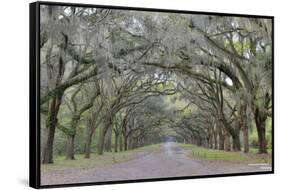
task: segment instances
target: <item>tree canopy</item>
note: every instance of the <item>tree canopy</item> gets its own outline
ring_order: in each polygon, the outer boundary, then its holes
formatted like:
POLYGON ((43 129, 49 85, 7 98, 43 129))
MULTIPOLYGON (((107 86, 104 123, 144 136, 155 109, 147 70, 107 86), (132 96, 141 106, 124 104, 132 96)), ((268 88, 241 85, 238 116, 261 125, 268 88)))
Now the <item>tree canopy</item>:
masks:
POLYGON ((53 155, 58 153, 56 147, 66 155, 66 159, 75 159, 75 153, 85 153, 85 158, 89 158, 92 151, 97 151, 99 155, 106 151, 120 151, 160 142, 168 136, 174 136, 177 140, 210 148, 231 151, 240 151, 249 152, 249 146, 257 146, 260 153, 266 153, 271 143, 266 134, 266 129, 272 125, 266 121, 272 116, 272 20, 267 18, 259 18, 236 16, 221 16, 202 14, 186 14, 112 9, 41 5, 40 26, 40 85, 42 144, 42 163, 53 163, 53 155), (255 131, 257 135, 256 143, 252 143, 249 137, 255 131), (58 143, 65 140, 66 146, 58 143))

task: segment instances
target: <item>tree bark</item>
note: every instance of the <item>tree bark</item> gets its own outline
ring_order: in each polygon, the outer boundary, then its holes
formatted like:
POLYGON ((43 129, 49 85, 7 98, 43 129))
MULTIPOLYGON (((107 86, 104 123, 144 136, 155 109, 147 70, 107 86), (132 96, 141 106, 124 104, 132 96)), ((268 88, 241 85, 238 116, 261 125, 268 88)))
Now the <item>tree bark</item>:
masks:
POLYGON ((259 153, 267 153, 267 146, 265 132, 265 127, 261 126, 264 124, 260 124, 262 125, 257 129, 258 136, 259 146, 259 153))
POLYGON ((248 153, 249 151, 249 131, 247 123, 247 116, 246 112, 247 110, 247 106, 246 106, 242 104, 240 110, 240 119, 239 123, 240 125, 240 129, 242 129, 243 137, 243 143, 244 153, 248 153))
POLYGON ((49 164, 53 163, 53 144, 55 132, 55 124, 51 124, 53 125, 49 125, 48 128, 46 128, 44 133, 45 137, 45 142, 43 146, 42 157, 42 163, 45 164, 49 164))
POLYGON ((209 141, 209 148, 213 149, 213 141, 212 136, 213 138, 212 134, 210 134, 209 141))
POLYGON ((243 131, 243 141, 244 153, 248 153, 249 151, 249 133, 248 128, 245 124, 242 129, 243 131))
POLYGON ((92 137, 95 130, 96 129, 92 129, 88 127, 88 131, 86 135, 85 150, 85 158, 90 158, 91 150, 92 137))
POLYGON ((105 137, 105 143, 104 147, 105 151, 109 152, 113 151, 111 149, 112 142, 111 144, 112 136, 112 126, 110 126, 107 131, 105 137))
POLYGON ((217 135, 217 133, 215 132, 213 132, 214 145, 214 149, 218 149, 217 135))
POLYGON ((120 135, 119 138, 119 150, 122 151, 123 151, 123 142, 122 135, 120 135))
POLYGON ((254 116, 255 116, 255 120, 258 136, 259 149, 259 153, 267 153, 267 149, 266 136, 266 119, 267 117, 263 114, 260 112, 259 108, 256 108, 254 116))
POLYGON ((102 155, 104 150, 104 143, 106 132, 106 126, 103 126, 100 131, 99 137, 98 148, 97 153, 98 155, 102 155))
POLYGON ((131 141, 130 134, 127 138, 127 150, 129 150, 131 146, 130 147, 131 143, 131 141))
POLYGON ((75 152, 74 149, 74 143, 75 135, 68 135, 67 137, 66 152, 66 160, 75 160, 74 153, 75 152))
POLYGON ((219 150, 224 150, 224 140, 225 142, 224 137, 223 130, 221 129, 219 129, 219 150))
POLYGON ((69 129, 67 129, 66 136, 67 134, 66 151, 66 160, 73 160, 75 159, 74 155, 75 153, 75 149, 74 140, 76 133, 76 128, 80 119, 80 115, 73 115, 72 118, 71 123, 69 129))
POLYGON ((118 132, 115 132, 115 139, 114 148, 114 152, 118 152, 118 140, 119 136, 118 132))
POLYGON ((233 151, 240 151, 241 150, 241 146, 240 142, 239 133, 234 136, 232 136, 233 144, 232 142, 233 147, 233 151))
POLYGON ((231 151, 231 149, 230 136, 228 132, 225 132, 224 141, 224 150, 227 151, 231 151))
POLYGON ((128 136, 126 135, 124 135, 124 150, 127 151, 128 147, 128 136))
POLYGON ((134 137, 136 138, 133 138, 133 142, 132 149, 134 149, 138 147, 138 137, 134 137))
POLYGON ((197 145, 200 146, 202 145, 202 141, 201 137, 197 137, 197 145))
POLYGON ((55 132, 56 127, 57 123, 57 114, 58 114, 61 103, 62 95, 63 97, 63 92, 59 94, 54 98, 52 99, 50 104, 49 105, 48 113, 46 121, 46 129, 45 142, 43 146, 42 155, 42 163, 44 164, 48 164, 53 163, 53 147, 55 132))

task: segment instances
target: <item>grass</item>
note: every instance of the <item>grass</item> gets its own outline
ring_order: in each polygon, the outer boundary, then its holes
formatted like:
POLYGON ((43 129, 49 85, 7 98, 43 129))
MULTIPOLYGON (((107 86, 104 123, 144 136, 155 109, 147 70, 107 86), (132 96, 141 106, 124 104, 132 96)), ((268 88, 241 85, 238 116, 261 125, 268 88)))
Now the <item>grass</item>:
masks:
MULTIPOLYGON (((249 152, 252 153, 256 153, 257 154, 259 150, 258 148, 250 148, 249 152)), ((272 153, 272 149, 267 149, 268 153, 271 154, 272 153)))
POLYGON ((86 159, 84 158, 84 154, 76 154, 75 156, 75 160, 67 160, 66 161, 65 156, 59 156, 54 159, 54 163, 52 164, 41 164, 41 171, 44 172, 52 171, 56 170, 73 169, 93 168, 95 167, 108 165, 121 162, 127 161, 133 159, 135 159, 138 153, 143 152, 147 152, 157 150, 161 149, 160 148, 160 144, 154 144, 131 150, 114 153, 115 152, 106 152, 105 151, 103 155, 97 155, 96 153, 92 153, 90 159, 86 159))
POLYGON ((269 151, 269 154, 257 154, 257 150, 255 149, 250 149, 250 152, 246 154, 247 153, 239 152, 231 152, 220 150, 209 149, 189 144, 179 144, 182 148, 191 150, 192 152, 192 156, 195 158, 204 159, 202 160, 219 161, 232 161, 242 163, 271 163, 271 151, 269 151))

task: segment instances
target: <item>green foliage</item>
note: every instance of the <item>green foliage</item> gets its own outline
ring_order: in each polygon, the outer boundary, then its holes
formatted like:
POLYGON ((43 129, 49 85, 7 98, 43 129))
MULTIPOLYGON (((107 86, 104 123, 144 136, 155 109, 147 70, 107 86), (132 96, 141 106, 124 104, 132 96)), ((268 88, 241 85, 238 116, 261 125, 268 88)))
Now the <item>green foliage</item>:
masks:
MULTIPOLYGON (((244 40, 244 42, 240 43, 242 42, 237 41, 233 41, 233 45, 235 49, 237 52, 237 53, 241 54, 250 49, 250 44, 249 42, 244 40)), ((226 42, 226 46, 229 47, 230 47, 230 46, 229 42, 226 42)))

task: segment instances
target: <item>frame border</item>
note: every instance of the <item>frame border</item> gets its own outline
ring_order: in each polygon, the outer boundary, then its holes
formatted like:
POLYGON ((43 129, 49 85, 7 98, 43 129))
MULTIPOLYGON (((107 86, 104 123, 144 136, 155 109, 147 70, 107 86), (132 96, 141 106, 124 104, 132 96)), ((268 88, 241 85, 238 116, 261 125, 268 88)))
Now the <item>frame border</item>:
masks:
POLYGON ((29 4, 29 9, 30 13, 29 18, 29 50, 30 48, 29 57, 30 61, 29 70, 30 73, 29 78, 29 122, 29 185, 34 188, 40 188, 40 162, 41 164, 40 157, 40 115, 38 115, 40 110, 40 47, 40 14, 40 6, 38 2, 34 2, 29 4))
POLYGON ((30 51, 29 56, 30 63, 29 68, 30 73, 29 78, 29 141, 29 186, 37 189, 46 188, 71 187, 97 185, 104 185, 128 183, 151 182, 159 181, 191 179, 224 177, 245 176, 251 175, 274 174, 274 120, 274 66, 274 16, 228 13, 210 12, 198 11, 178 10, 151 8, 133 7, 106 5, 88 4, 74 3, 58 2, 40 1, 29 3, 29 47, 30 51), (40 139, 40 47, 40 5, 68 6, 83 7, 90 7, 110 9, 120 10, 135 11, 160 12, 169 13, 205 15, 240 17, 254 18, 267 19, 271 19, 272 25, 272 135, 272 171, 252 172, 235 173, 225 174, 199 175, 193 176, 169 177, 162 178, 142 179, 129 180, 107 181, 65 184, 47 185, 41 185, 41 170, 40 147, 41 142, 40 139))

